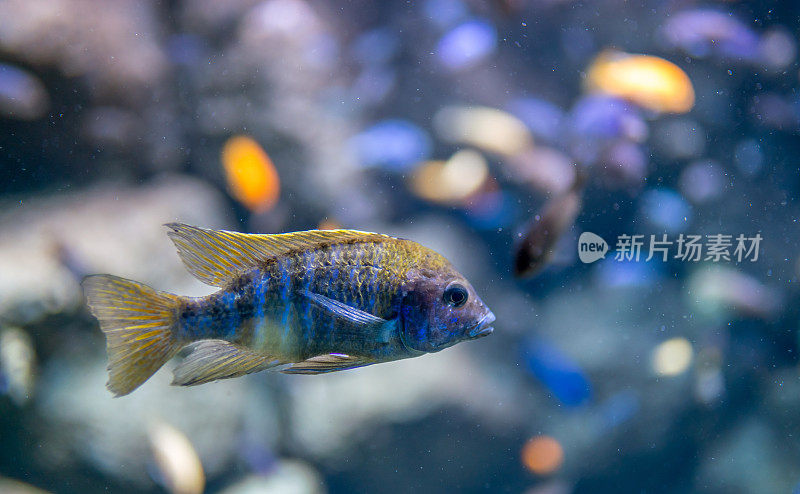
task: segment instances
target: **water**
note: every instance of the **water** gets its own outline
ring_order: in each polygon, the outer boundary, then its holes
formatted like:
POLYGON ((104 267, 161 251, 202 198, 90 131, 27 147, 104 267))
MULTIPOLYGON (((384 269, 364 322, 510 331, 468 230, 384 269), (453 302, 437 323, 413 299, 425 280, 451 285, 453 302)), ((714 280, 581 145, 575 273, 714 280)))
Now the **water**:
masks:
POLYGON ((800 113, 795 20, 800 12, 793 3, 730 2, 705 7, 649 1, 639 4, 499 1, 482 4, 451 0, 396 5, 292 0, 214 3, 102 2, 88 10, 82 1, 0 3, 0 492, 300 492, 755 493, 800 491, 797 277, 797 156, 800 113), (467 277, 497 318, 491 336, 421 357, 319 376, 261 373, 186 389, 170 386, 172 362, 129 396, 116 399, 106 390, 105 339, 85 307, 79 283, 87 273, 112 273, 180 294, 203 296, 215 290, 188 275, 161 225, 172 221, 245 232, 277 233, 317 228, 351 228, 413 239, 442 253, 467 277), (557 239, 544 234, 546 266, 525 280, 512 276, 513 262, 532 219, 544 212, 569 224, 557 239), (585 173, 580 212, 573 224, 550 207, 585 173), (586 232, 601 251, 581 262, 579 237, 586 232))

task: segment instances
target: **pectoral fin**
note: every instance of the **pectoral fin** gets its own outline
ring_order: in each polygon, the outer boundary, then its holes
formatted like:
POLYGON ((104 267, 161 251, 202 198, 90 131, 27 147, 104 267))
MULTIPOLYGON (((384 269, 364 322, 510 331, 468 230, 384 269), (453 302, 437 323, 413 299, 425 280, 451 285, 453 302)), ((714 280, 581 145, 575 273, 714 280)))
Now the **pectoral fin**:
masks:
POLYGON ((313 357, 304 361, 296 363, 285 369, 280 371, 287 374, 318 374, 345 370, 370 365, 375 363, 375 361, 361 357, 356 357, 343 354, 327 354, 313 357))
POLYGON ((305 295, 320 306, 332 312, 338 316, 358 325, 379 325, 389 322, 381 318, 320 294, 305 291, 305 295))
POLYGON ((383 343, 388 342, 395 327, 395 321, 384 319, 341 302, 317 293, 309 292, 303 294, 320 307, 327 311, 334 317, 339 319, 352 327, 352 336, 364 338, 369 338, 375 341, 383 343))
POLYGON ((192 347, 192 351, 174 371, 173 385, 189 386, 201 384, 221 379, 237 377, 267 369, 281 364, 282 362, 270 356, 257 354, 243 347, 221 340, 204 340, 197 343, 192 347))

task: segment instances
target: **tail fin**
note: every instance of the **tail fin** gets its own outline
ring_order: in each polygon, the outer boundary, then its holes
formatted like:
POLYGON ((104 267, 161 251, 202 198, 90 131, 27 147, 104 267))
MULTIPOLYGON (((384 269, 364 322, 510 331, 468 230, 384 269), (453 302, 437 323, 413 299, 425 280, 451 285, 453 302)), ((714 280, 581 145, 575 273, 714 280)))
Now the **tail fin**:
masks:
POLYGON ((109 380, 106 387, 118 397, 130 393, 148 379, 186 344, 178 339, 175 333, 180 298, 175 295, 158 291, 140 283, 109 275, 93 275, 85 278, 82 284, 89 308, 98 321, 107 339, 109 380))

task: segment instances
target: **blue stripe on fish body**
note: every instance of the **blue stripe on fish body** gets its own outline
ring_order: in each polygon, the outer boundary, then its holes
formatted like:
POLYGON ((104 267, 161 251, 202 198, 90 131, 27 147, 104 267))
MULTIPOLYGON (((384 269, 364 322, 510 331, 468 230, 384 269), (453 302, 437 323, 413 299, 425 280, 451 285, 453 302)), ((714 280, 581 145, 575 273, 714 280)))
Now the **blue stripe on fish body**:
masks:
POLYGON ((219 319, 220 328, 223 332, 223 338, 229 340, 235 337, 241 317, 237 309, 238 305, 238 293, 230 292, 225 291, 220 294, 219 301, 221 305, 222 312, 219 319))
POLYGON ((263 348, 267 338, 266 301, 267 291, 269 284, 269 275, 263 274, 255 279, 255 294, 253 298, 254 306, 254 318, 253 341, 252 346, 255 348, 263 348))
POLYGON ((301 309, 298 304, 303 302, 296 294, 302 289, 304 281, 304 273, 302 261, 300 256, 295 256, 291 258, 287 258, 282 261, 286 282, 282 303, 284 304, 283 313, 283 326, 280 335, 280 340, 279 345, 283 353, 292 353, 298 350, 296 347, 297 340, 302 341, 303 325, 301 314, 301 309))
POLYGON ((356 307, 363 310, 366 309, 366 292, 368 288, 366 280, 368 274, 364 264, 365 251, 362 249, 358 249, 356 257, 356 264, 355 268, 356 274, 356 290, 357 302, 356 307))
POLYGON ((179 320, 179 330, 181 333, 181 339, 189 341, 196 339, 209 338, 215 337, 216 333, 216 321, 214 317, 213 312, 208 310, 208 306, 203 299, 194 299, 187 302, 180 313, 179 320))
POLYGON ((281 276, 280 287, 280 298, 279 302, 283 305, 284 308, 281 319, 281 324, 285 331, 287 330, 289 321, 289 315, 291 308, 289 298, 289 291, 291 288, 291 281, 288 267, 288 259, 283 259, 278 264, 278 268, 281 276))
POLYGON ((353 263, 350 268, 350 279, 348 288, 352 298, 350 306, 360 308, 359 299, 360 292, 359 277, 359 254, 356 252, 353 256, 353 263))
POLYGON ((220 291, 208 297, 189 301, 179 315, 179 326, 182 333, 188 340, 216 338, 231 340, 236 338, 239 327, 243 320, 251 318, 253 314, 252 294, 248 292, 246 283, 237 288, 220 291))
MULTIPOLYGON (((301 341, 305 342, 308 341, 310 327, 312 323, 311 319, 309 315, 311 302, 308 297, 302 296, 298 296, 296 299, 299 323, 296 329, 300 336, 301 341)), ((306 251, 298 258, 299 272, 297 293, 305 293, 309 291, 312 277, 312 257, 310 251, 306 251)))
MULTIPOLYGON (((341 246, 335 245, 330 247, 328 254, 330 266, 327 272, 327 276, 324 283, 324 291, 326 295, 330 295, 334 298, 338 298, 339 282, 339 260, 341 256, 341 246)), ((324 320, 324 326, 320 328, 318 339, 328 339, 334 333, 335 327, 335 318, 329 317, 324 320)))

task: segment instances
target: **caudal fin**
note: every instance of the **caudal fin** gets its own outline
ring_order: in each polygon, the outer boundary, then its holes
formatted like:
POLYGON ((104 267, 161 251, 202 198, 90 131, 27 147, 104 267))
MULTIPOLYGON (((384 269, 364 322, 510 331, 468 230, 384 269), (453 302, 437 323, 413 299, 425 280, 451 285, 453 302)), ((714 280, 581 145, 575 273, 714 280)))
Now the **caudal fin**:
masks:
POLYGON ((180 298, 175 295, 158 291, 137 282, 109 275, 93 275, 85 278, 82 284, 89 308, 98 321, 107 339, 109 380, 106 387, 117 396, 129 394, 149 378, 172 357, 176 354, 185 343, 178 340, 175 333, 180 298))

